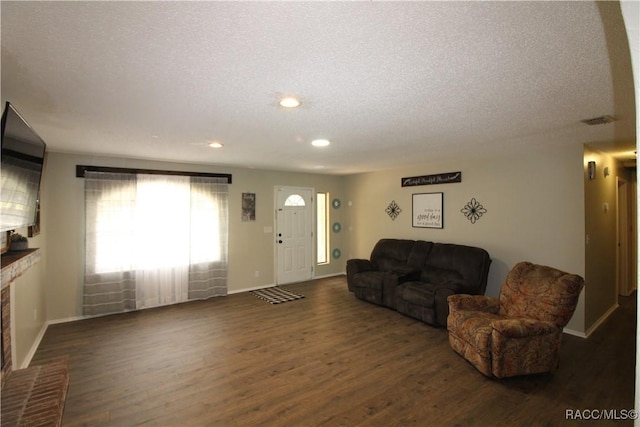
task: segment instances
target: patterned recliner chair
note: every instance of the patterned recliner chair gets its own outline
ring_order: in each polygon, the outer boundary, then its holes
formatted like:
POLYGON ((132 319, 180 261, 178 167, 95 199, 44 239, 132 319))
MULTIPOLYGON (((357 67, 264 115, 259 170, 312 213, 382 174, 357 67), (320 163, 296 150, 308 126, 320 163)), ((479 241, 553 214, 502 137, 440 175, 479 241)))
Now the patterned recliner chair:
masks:
POLYGON ((579 296, 584 284, 584 279, 577 275, 567 273, 550 267, 521 262, 510 271, 498 298, 484 296, 456 294, 448 297, 449 311, 447 323, 450 346, 485 375, 500 378, 529 374, 549 372, 557 367, 563 327, 568 323, 575 310, 579 296))

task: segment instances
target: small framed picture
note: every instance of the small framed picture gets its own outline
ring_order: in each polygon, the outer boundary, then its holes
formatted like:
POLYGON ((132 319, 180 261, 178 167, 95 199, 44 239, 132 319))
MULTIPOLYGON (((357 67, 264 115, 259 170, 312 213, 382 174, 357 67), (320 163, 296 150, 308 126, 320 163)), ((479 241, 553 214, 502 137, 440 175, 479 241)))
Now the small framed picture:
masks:
POLYGON ((256 193, 242 193, 242 221, 256 221, 256 193))
POLYGON ((443 192, 438 192, 436 193, 425 193, 413 194, 412 207, 412 226, 422 228, 443 228, 443 192))
POLYGON ((39 196, 36 202, 36 210, 35 223, 32 225, 28 227, 28 237, 33 237, 37 236, 40 232, 40 207, 39 196))

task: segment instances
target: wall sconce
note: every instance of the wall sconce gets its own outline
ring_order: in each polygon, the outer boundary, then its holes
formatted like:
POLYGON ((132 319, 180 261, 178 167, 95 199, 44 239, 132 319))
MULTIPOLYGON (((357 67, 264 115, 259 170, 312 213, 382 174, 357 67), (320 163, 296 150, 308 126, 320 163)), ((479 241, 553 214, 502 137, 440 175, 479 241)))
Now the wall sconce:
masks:
POLYGON ((588 178, 591 180, 595 179, 596 173, 596 162, 594 161, 589 161, 588 164, 588 178))
POLYGON ((609 176, 610 174, 609 167, 605 167, 603 170, 603 174, 605 178, 609 176))

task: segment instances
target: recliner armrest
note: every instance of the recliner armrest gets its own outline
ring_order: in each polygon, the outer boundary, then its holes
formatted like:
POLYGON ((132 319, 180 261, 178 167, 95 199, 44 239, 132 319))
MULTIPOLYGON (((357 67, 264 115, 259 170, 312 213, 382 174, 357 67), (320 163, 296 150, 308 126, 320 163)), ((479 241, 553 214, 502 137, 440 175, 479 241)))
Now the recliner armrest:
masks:
POLYGON ((450 310, 465 310, 480 311, 492 313, 498 313, 500 305, 499 298, 479 295, 459 294, 449 295, 447 299, 450 310))
POLYGON ((503 319, 494 321, 490 324, 494 330, 509 338, 521 338, 526 337, 546 335, 558 333, 559 329, 554 323, 547 321, 542 321, 534 319, 503 319))

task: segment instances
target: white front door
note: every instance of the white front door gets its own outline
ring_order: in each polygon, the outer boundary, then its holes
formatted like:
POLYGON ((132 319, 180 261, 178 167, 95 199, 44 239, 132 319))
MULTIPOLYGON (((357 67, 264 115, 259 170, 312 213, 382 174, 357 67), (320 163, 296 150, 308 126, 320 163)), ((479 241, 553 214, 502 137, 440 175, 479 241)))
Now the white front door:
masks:
POLYGON ((313 189, 309 188, 285 187, 276 187, 276 241, 277 271, 276 284, 280 284, 304 281, 312 279, 313 255, 313 189))

